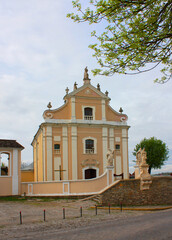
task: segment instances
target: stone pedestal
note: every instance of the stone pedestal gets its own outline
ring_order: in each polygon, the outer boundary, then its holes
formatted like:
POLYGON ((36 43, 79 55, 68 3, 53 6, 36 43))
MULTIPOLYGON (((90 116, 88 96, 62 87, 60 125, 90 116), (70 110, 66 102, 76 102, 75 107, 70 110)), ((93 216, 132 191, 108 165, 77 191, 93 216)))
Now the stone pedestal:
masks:
POLYGON ((107 185, 109 185, 113 183, 114 181, 114 166, 108 166, 106 167, 107 169, 107 185))
POLYGON ((140 190, 148 190, 150 187, 151 182, 152 184, 152 179, 150 174, 148 172, 149 165, 145 163, 144 163, 140 165, 140 190))

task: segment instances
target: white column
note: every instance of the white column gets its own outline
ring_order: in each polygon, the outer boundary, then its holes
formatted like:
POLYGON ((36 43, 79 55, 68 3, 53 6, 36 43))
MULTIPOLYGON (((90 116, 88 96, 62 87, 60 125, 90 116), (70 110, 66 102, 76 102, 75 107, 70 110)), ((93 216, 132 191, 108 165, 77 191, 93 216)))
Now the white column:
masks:
POLYGON ((111 128, 109 130, 109 146, 111 150, 114 150, 114 130, 115 129, 111 128))
POLYGON ((121 160, 121 156, 116 156, 116 174, 118 175, 122 173, 122 169, 121 166, 122 168, 121 160))
POLYGON ((18 151, 19 150, 15 149, 13 151, 13 167, 12 182, 12 195, 18 195, 18 151))
POLYGON ((1 175, 1 152, 0 154, 0 177, 1 175))
POLYGON ((128 140, 127 133, 127 129, 122 129, 122 143, 123 159, 123 167, 124 179, 126 179, 130 176, 128 176, 129 171, 128 166, 128 140))
POLYGON ((78 171, 77 162, 77 128, 76 126, 72 126, 71 130, 72 144, 72 180, 77 180, 78 178, 77 169, 78 171))
POLYGON ((46 133, 47 141, 47 181, 51 181, 53 180, 52 177, 52 128, 51 126, 47 126, 47 135, 46 133))
POLYGON ((102 99, 102 120, 105 121, 106 121, 106 117, 105 106, 105 101, 106 100, 102 99))
POLYGON ((76 119, 75 110, 75 97, 71 97, 71 102, 72 116, 72 120, 75 120, 76 119))
POLYGON ((46 181, 45 176, 46 176, 45 167, 45 127, 43 127, 43 144, 42 149, 43 163, 43 181, 46 181))
POLYGON ((103 172, 105 172, 107 163, 107 158, 106 156, 108 148, 108 129, 105 127, 103 127, 102 130, 102 143, 103 147, 102 145, 103 149, 103 172))
POLYGON ((63 180, 68 180, 68 130, 67 126, 63 126, 62 129, 62 133, 63 149, 63 170, 67 170, 63 172, 63 180))

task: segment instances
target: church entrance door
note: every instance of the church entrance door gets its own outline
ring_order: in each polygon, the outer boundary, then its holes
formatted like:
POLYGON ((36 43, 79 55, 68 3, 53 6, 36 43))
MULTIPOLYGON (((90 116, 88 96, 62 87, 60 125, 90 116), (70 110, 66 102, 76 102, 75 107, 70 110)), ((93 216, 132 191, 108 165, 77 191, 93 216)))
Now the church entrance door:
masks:
POLYGON ((96 178, 96 170, 94 169, 88 169, 86 170, 85 171, 85 179, 89 179, 96 178))

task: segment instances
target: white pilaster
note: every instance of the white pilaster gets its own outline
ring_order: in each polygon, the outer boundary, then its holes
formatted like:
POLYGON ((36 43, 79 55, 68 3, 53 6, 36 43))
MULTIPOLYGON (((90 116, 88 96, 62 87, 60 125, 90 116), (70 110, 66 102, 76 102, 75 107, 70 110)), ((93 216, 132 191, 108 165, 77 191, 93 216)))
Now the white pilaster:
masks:
POLYGON ((12 182, 12 195, 18 195, 18 151, 19 150, 15 149, 13 151, 13 167, 12 182))
POLYGON ((105 127, 103 127, 102 130, 102 140, 103 154, 103 172, 105 172, 107 163, 107 158, 106 156, 108 148, 108 129, 105 127))
POLYGON ((43 163, 43 181, 47 180, 45 178, 46 174, 45 169, 45 127, 43 127, 43 144, 42 149, 43 163))
POLYGON ((71 101, 72 115, 72 120, 75 120, 76 119, 75 108, 75 97, 71 97, 71 101))
POLYGON ((53 180, 52 177, 52 128, 51 126, 47 126, 47 135, 46 133, 47 141, 47 181, 51 181, 53 180))
POLYGON ((118 175, 122 173, 122 169, 121 166, 122 168, 121 160, 121 156, 116 156, 116 174, 118 175))
POLYGON ((0 155, 0 177, 1 175, 1 153, 0 155))
POLYGON ((129 177, 128 174, 129 171, 128 166, 128 140, 127 133, 127 129, 122 129, 122 143, 123 159, 123 167, 124 179, 127 179, 129 177))
POLYGON ((102 120, 105 121, 106 121, 106 117, 105 106, 105 101, 106 100, 102 99, 102 120))
POLYGON ((111 150, 114 150, 114 130, 115 129, 111 128, 109 130, 109 146, 111 150))
POLYGON ((71 130, 72 144, 72 180, 76 180, 78 179, 77 168, 78 170, 77 163, 77 128, 76 126, 72 126, 71 130))
POLYGON ((68 180, 68 130, 67 126, 63 126, 62 129, 62 133, 63 149, 63 170, 67 170, 63 172, 63 178, 64 180, 68 180))

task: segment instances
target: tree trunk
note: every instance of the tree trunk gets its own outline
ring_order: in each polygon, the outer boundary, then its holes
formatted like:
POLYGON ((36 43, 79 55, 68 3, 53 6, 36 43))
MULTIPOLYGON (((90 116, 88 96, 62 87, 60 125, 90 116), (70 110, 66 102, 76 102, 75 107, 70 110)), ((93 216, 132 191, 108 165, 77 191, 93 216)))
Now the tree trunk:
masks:
POLYGON ((151 174, 151 167, 149 165, 148 173, 151 174))

